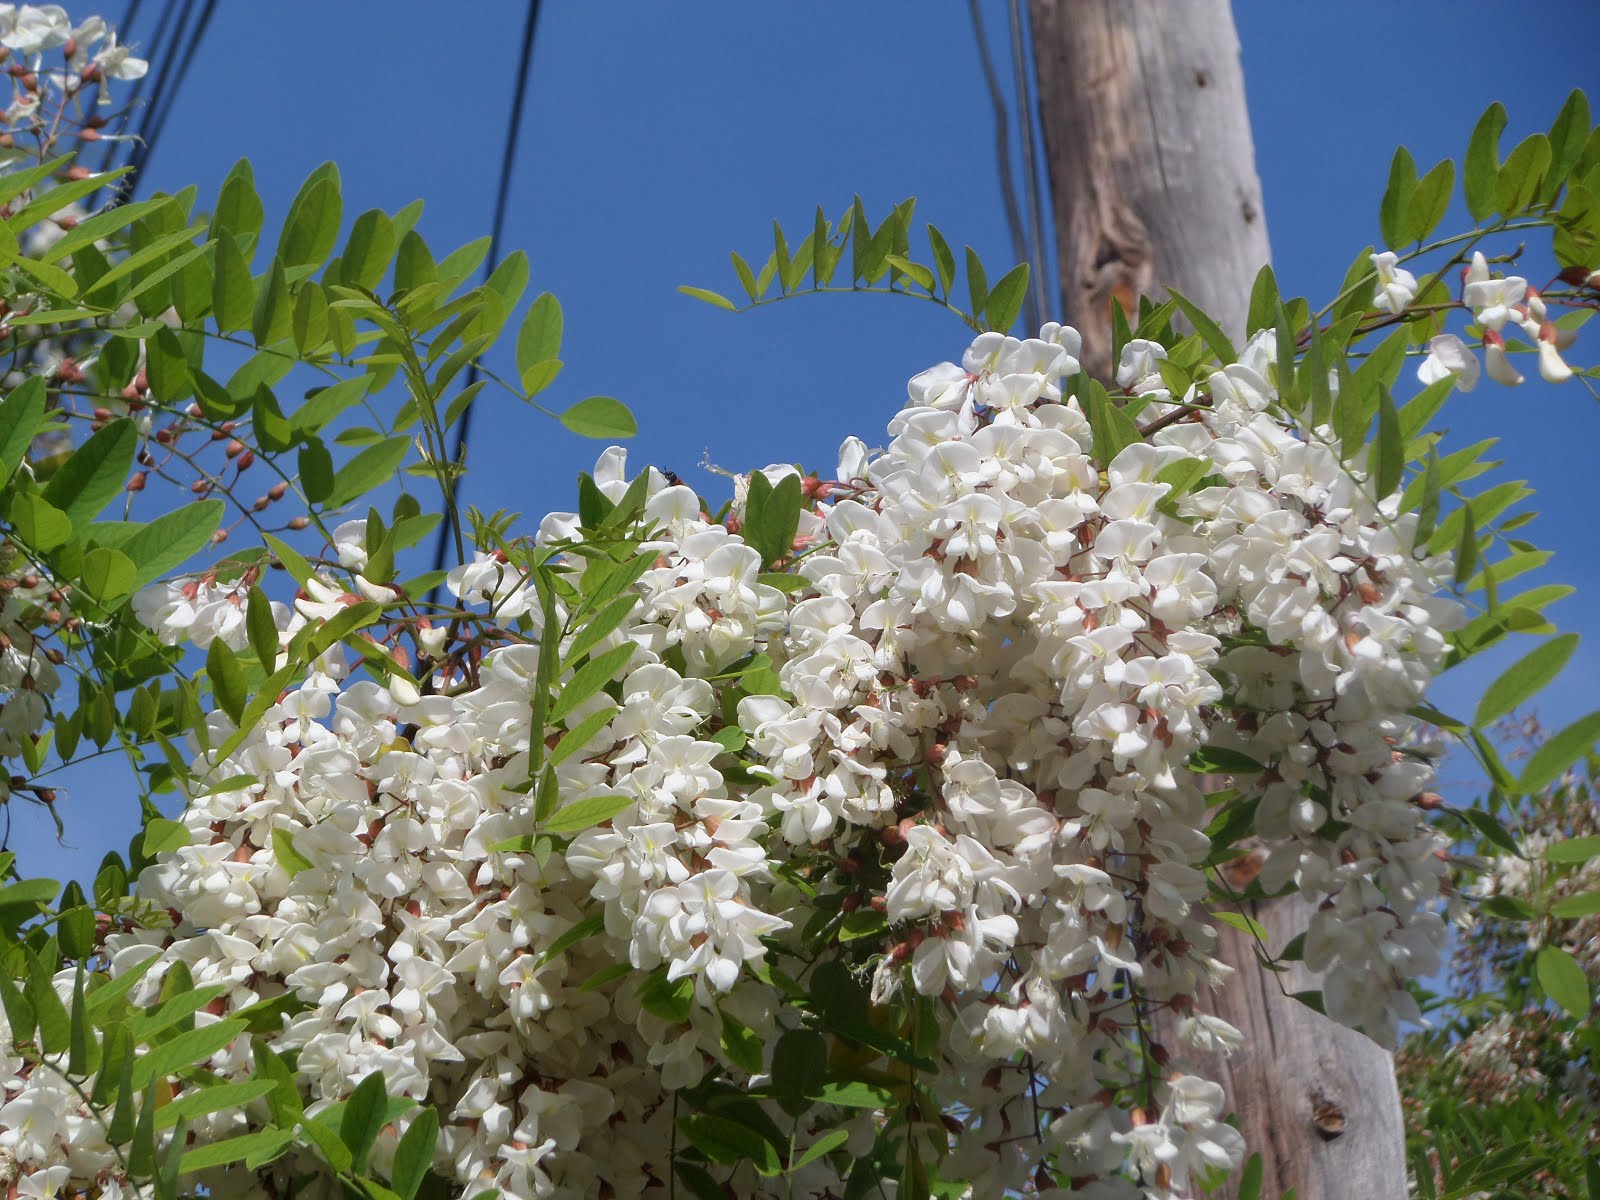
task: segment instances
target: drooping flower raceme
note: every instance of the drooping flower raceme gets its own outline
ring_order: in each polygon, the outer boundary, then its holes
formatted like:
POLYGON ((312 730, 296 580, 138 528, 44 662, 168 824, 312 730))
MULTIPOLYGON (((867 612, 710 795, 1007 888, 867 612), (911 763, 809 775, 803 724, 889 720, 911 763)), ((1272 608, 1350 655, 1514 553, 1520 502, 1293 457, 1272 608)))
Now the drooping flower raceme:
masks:
MULTIPOLYGON (((985 333, 961 360, 917 375, 879 453, 847 441, 834 480, 806 479, 793 547, 772 563, 738 532, 749 509, 712 521, 690 489, 647 470, 633 571, 611 580, 635 604, 595 641, 573 610, 619 569, 574 513, 549 516, 533 540, 563 581, 544 597, 517 558, 486 550, 449 577, 478 626, 508 629, 456 658, 439 629, 416 633, 418 659, 447 663, 421 688, 352 675, 336 645, 249 730, 213 713, 183 819, 191 843, 164 854, 138 884, 152 917, 107 938, 116 975, 156 958, 134 993, 149 998, 179 965, 197 985, 224 989, 201 1025, 260 1001, 289 996, 277 1028, 240 1036, 210 1061, 222 1074, 251 1072, 253 1038, 293 1059, 313 1113, 380 1069, 392 1091, 438 1107, 445 1126, 435 1167, 466 1194, 493 1187, 512 1197, 665 1195, 682 1139, 670 1094, 721 1079, 790 1128, 771 1091, 773 1044, 808 1027, 842 1038, 846 1010, 793 1003, 802 977, 885 1021, 939 1069, 908 1069, 927 1119, 900 1132, 982 1197, 1050 1178, 1103 1197, 1176 1196, 1244 1151, 1190 1053, 1231 1048, 1240 1034, 1199 1007, 1203 987, 1226 985, 1210 911, 1227 903, 1206 830, 1217 806, 1190 765, 1197 750, 1226 755, 1267 847, 1263 885, 1305 891, 1317 908, 1304 945, 1332 1016, 1388 1042, 1414 1009, 1404 983, 1437 967, 1440 842, 1418 817, 1431 763, 1407 749, 1408 710, 1420 701, 1459 613, 1439 595, 1450 565, 1415 548, 1415 519, 1342 458, 1329 430, 1303 428, 1276 406, 1270 333, 1210 380, 1204 404, 1126 447, 1101 447, 1070 384, 1078 369, 1076 332, 1053 324, 1028 341, 985 333), (535 729, 535 688, 610 663, 609 685, 535 729), (551 837, 529 753, 538 738, 561 805, 603 805, 604 820, 551 837), (1177 1031, 1157 1053, 1148 1040, 1158 1019, 1177 1031)), ((77 1111, 37 1073, 4 1084, 16 1134, 4 1145, 29 1174, 66 1167, 80 1181, 108 1169, 101 1154, 37 1132, 77 1111)), ((843 1120, 850 1142, 779 1181, 741 1167, 729 1185, 745 1196, 837 1194, 845 1153, 868 1154, 875 1127, 821 1101, 797 1127, 796 1153, 843 1120)), ((234 596, 196 580, 139 600, 156 631, 236 639, 234 596)), ((283 646, 366 591, 328 575, 274 611, 283 646)), ((1128 390, 1171 412, 1151 350, 1128 360, 1128 390)), ((613 505, 629 492, 622 451, 607 451, 595 487, 613 505)), ((216 1196, 260 1194, 255 1175, 239 1169, 201 1177, 216 1196)), ((203 1139, 244 1130, 238 1110, 196 1120, 203 1139)), ((335 535, 345 568, 363 570, 360 530, 335 535)), ((397 1144, 393 1126, 378 1138, 379 1167, 397 1144)))

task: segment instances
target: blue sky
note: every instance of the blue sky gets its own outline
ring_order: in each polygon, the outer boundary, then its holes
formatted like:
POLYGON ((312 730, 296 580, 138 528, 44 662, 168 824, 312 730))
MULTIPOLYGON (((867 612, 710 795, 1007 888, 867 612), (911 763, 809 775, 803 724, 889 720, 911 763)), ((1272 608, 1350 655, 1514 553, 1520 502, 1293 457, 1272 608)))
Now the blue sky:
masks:
MULTIPOLYGON (((965 5, 952 0, 874 0, 873 4, 599 3, 547 0, 541 20, 504 245, 530 254, 534 291, 554 291, 566 311, 565 370, 546 396, 557 406, 597 392, 623 398, 641 423, 629 455, 677 472, 710 494, 721 482, 697 471, 702 457, 734 470, 787 459, 830 468, 841 438, 856 433, 873 442, 903 399, 906 378, 965 347, 964 327, 935 306, 879 296, 808 297, 736 317, 677 294, 683 282, 736 291, 727 251, 764 258, 774 217, 805 233, 818 202, 834 216, 859 192, 874 219, 907 195, 919 197, 918 214, 1003 269, 1010 254, 995 166, 992 119, 965 5)), ((273 223, 306 173, 328 158, 341 164, 346 214, 426 200, 420 229, 438 254, 488 232, 523 8, 505 1, 330 4, 323 0, 221 3, 148 169, 143 191, 198 185, 204 202, 237 157, 250 156, 273 223)), ((1476 116, 1496 98, 1511 111, 1505 144, 1549 122, 1572 86, 1596 92, 1600 6, 1576 0, 1517 10, 1473 0, 1318 5, 1236 0, 1247 90, 1276 270, 1285 293, 1330 298, 1353 254, 1377 238, 1377 206, 1395 144, 1406 143, 1421 166, 1462 153, 1476 116)), ((1498 435, 1509 478, 1529 478, 1540 491, 1531 537, 1559 553, 1545 577, 1594 594, 1600 570, 1590 510, 1600 408, 1577 384, 1504 390, 1486 383, 1445 410, 1454 444, 1498 435)), ((600 450, 512 400, 487 393, 476 419, 468 501, 537 515, 572 505, 572 482, 600 450)), ((105 848, 124 846, 135 815, 111 776, 84 774, 63 804, 69 837, 61 847, 26 809, 14 813, 29 872, 91 874, 105 848)), ((1540 708, 1553 725, 1592 709, 1600 649, 1586 643, 1540 708)), ((1439 707, 1464 713, 1512 652, 1443 681, 1439 707)), ((1554 610, 1564 628, 1600 634, 1581 596, 1554 610)), ((985 0, 991 43, 1005 51, 1005 5, 985 0)), ((1583 363, 1600 360, 1600 333, 1573 353, 1583 363)), ((130 38, 151 38, 150 2, 130 38)), ((121 4, 100 6, 115 24, 121 4)))

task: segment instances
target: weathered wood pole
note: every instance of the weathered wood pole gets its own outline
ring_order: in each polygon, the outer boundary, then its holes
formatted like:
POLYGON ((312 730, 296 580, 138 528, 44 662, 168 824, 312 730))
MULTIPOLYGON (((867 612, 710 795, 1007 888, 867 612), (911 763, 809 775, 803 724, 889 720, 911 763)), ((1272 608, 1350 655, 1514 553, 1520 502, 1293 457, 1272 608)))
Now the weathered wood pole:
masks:
MULTIPOLYGON (((1085 369, 1107 382, 1112 377, 1110 315, 1113 298, 1134 314, 1140 294, 1160 298, 1169 283, 1199 304, 1237 341, 1243 336, 1251 284, 1270 253, 1246 105, 1239 43, 1227 0, 1030 0, 1033 45, 1062 284, 1060 319, 1083 332, 1085 369)), ((1284 995, 1316 986, 1299 965, 1279 978, 1257 966, 1250 936, 1224 926, 1218 955, 1238 972, 1219 994, 1199 997, 1201 1005, 1243 1030, 1246 1045, 1229 1060, 1193 1061, 1194 1068, 1225 1085, 1248 1143, 1264 1157, 1263 1200, 1275 1200, 1293 1187, 1299 1200, 1403 1200, 1406 1195, 1403 1124, 1391 1057, 1385 1050, 1284 995)), ((1274 952, 1306 925, 1310 907, 1296 898, 1258 906, 1253 915, 1268 931, 1274 952)))

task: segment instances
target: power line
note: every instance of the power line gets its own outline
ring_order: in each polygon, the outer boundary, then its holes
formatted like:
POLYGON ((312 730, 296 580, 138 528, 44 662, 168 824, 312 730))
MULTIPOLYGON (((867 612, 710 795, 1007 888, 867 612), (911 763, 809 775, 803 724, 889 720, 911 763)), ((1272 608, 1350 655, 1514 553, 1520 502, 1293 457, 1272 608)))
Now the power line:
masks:
MULTIPOLYGON (((498 264, 500 246, 502 238, 531 65, 540 5, 539 0, 530 0, 524 25, 496 196, 489 248, 482 271, 485 282, 498 264)), ((464 463, 475 405, 470 402, 462 415, 456 434, 451 457, 456 464, 464 463)), ((433 570, 443 570, 447 557, 449 538, 445 523, 441 523, 436 540, 433 570)), ((469 365, 464 388, 470 388, 479 378, 479 366, 475 360, 469 365)), ((429 600, 437 595, 437 586, 429 600)))
MULTIPOLYGON (((139 179, 153 152, 215 12, 217 0, 206 0, 181 54, 174 60, 172 69, 164 69, 156 92, 142 122, 140 137, 130 157, 129 194, 138 186, 139 179)), ((193 1, 185 0, 185 19, 193 1)))
MULTIPOLYGON (((1033 263, 1018 201, 1009 148, 1010 126, 1004 93, 988 43, 978 0, 967 0, 985 79, 994 111, 997 163, 1007 223, 1016 261, 1033 263)), ((1024 321, 1035 330, 1040 326, 1031 291, 1025 299, 1024 321)))
POLYGON ((1019 0, 1010 0, 1010 33, 1022 148, 1024 183, 1028 205, 1029 238, 1031 250, 1030 287, 1032 313, 1028 318, 1028 334, 1037 333, 1047 308, 1043 229, 1040 192, 1035 157, 1034 101, 1031 93, 1026 62, 1023 24, 1019 0))
MULTIPOLYGON (((118 166, 118 160, 124 156, 127 142, 122 139, 128 134, 135 112, 145 113, 149 106, 140 106, 147 86, 159 84, 163 74, 168 49, 175 49, 175 37, 171 47, 164 47, 163 42, 172 18, 178 7, 169 0, 163 5, 150 42, 151 50, 144 55, 151 64, 151 69, 134 82, 118 118, 116 133, 117 140, 105 140, 101 167, 102 172, 109 172, 118 166)), ((137 15, 140 0, 134 1, 122 31, 126 42, 133 18, 137 15)), ((85 203, 92 208, 99 191, 87 196, 85 203)), ((119 193, 126 194, 126 185, 116 188, 119 193)), ((131 149, 126 154, 131 158, 131 149)))

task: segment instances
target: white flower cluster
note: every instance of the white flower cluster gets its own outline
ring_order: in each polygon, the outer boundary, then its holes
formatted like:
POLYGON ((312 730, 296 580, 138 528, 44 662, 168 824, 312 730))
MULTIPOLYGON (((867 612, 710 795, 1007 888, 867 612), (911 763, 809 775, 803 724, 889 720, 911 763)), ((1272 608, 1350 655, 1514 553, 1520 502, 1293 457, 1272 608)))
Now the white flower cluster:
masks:
MULTIPOLYGON (((47 72, 50 81, 63 97, 73 97, 86 85, 99 83, 99 103, 112 103, 106 80, 133 81, 148 73, 148 62, 133 55, 101 16, 91 16, 74 26, 65 9, 59 5, 0 4, 0 47, 29 61, 35 74, 43 68, 42 55, 49 50, 62 50, 64 68, 47 72)), ((17 124, 31 120, 38 112, 44 97, 37 86, 19 87, 5 113, 6 123, 17 124)))
MULTIPOLYGON (((161 955, 134 995, 148 1001, 174 963, 225 994, 197 1023, 291 992, 302 1007, 265 1040, 294 1060, 305 1093, 325 1106, 380 1068, 392 1091, 438 1106, 445 1125, 435 1166, 470 1194, 492 1186, 512 1197, 665 1195, 676 1138, 671 1093, 717 1071, 760 1085, 723 1050, 729 1018, 768 1046, 801 1018, 768 975, 773 950, 797 950, 823 901, 856 923, 854 941, 828 951, 869 979, 875 1002, 909 1001, 942 1014, 937 1070, 914 1077, 945 1117, 914 1129, 975 1196, 1000 1195, 1050 1171, 1088 1197, 1176 1196, 1243 1153, 1218 1085, 1179 1069, 1190 1050, 1231 1049, 1239 1032, 1195 1007, 1199 987, 1223 982, 1209 908, 1222 907, 1205 832, 1215 809, 1188 763, 1201 747, 1256 760, 1235 781, 1271 851, 1261 878, 1271 891, 1294 883, 1319 903, 1304 955, 1325 976, 1328 1013, 1385 1041, 1413 1010, 1404 982, 1437 967, 1440 847, 1415 808, 1432 769, 1405 749, 1406 716, 1439 664, 1455 607, 1436 598, 1449 564, 1414 555, 1414 520, 1342 461, 1326 430, 1300 430, 1276 408, 1270 334, 1187 398, 1194 412, 1112 455, 1097 454, 1090 421, 1063 383, 1078 373, 1076 332, 1053 324, 1026 341, 986 333, 963 358, 919 375, 880 455, 848 440, 834 481, 807 480, 788 592, 761 581, 762 556, 681 486, 650 470, 644 519, 654 529, 634 611, 590 653, 631 645, 611 687, 562 716, 568 730, 601 714, 556 766, 562 804, 621 795, 627 807, 564 845, 539 842, 529 758, 532 712, 543 606, 514 564, 484 553, 449 577, 463 603, 532 629, 432 690, 348 679, 336 648, 223 758, 204 751, 184 820, 192 840, 144 872, 138 890, 177 922, 110 935, 115 973, 161 955), (687 992, 680 1021, 639 999, 648 973, 687 992), (554 943, 596 913, 604 928, 557 948, 554 943), (760 680, 735 669, 754 653, 771 662, 760 680)), ((182 584, 139 601, 162 636, 241 637, 229 594, 182 584)), ((772 1186, 746 1169, 733 1183, 739 1195, 822 1195, 840 1182, 826 1155, 772 1186)), ((353 600, 330 580, 276 612, 284 639, 353 600)), ((1132 344, 1121 382, 1169 412, 1150 343, 1132 344)), ((76 1166, 60 1136, 12 1148, 31 1172, 76 1166)), ((595 477, 613 502, 627 490, 622 451, 607 451, 595 477)), ((255 1176, 237 1169, 204 1178, 218 1197, 257 1194, 255 1176)), ((553 515, 537 538, 555 549, 582 536, 575 515, 553 515)), ((211 1060, 223 1073, 250 1073, 249 1035, 211 1060)), ((869 1112, 848 1123, 850 1153, 867 1154, 876 1132, 869 1112)), ((363 529, 339 530, 340 560, 360 571, 363 529)), ((574 587, 601 560, 568 553, 559 560, 574 587)), ((244 1129, 238 1113, 201 1122, 203 1138, 244 1129)), ((417 649, 437 659, 444 635, 430 629, 417 649)), ((378 1141, 380 1169, 397 1144, 392 1126, 378 1141)), ((802 1121, 799 1150, 829 1127, 802 1121)), ((235 732, 213 713, 211 746, 235 732)))
MULTIPOLYGON (((1474 389, 1483 370, 1493 381, 1510 387, 1525 381, 1508 356, 1505 332, 1508 325, 1524 334, 1536 349, 1540 376, 1548 383, 1562 383, 1575 375, 1560 353, 1575 341, 1576 331, 1556 325, 1541 294, 1521 276, 1494 276, 1482 252, 1475 252, 1471 263, 1463 272, 1462 302, 1482 331, 1484 362, 1482 369, 1472 349, 1455 334, 1440 334, 1429 341, 1429 353, 1417 370, 1419 381, 1428 384, 1454 377, 1455 385, 1465 392, 1474 389)), ((1394 268, 1395 254, 1386 252, 1371 257, 1380 274, 1379 305, 1399 313, 1415 298, 1416 281, 1410 273, 1394 268)))

